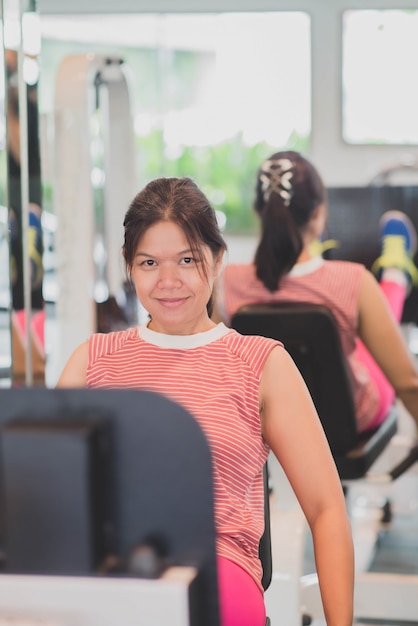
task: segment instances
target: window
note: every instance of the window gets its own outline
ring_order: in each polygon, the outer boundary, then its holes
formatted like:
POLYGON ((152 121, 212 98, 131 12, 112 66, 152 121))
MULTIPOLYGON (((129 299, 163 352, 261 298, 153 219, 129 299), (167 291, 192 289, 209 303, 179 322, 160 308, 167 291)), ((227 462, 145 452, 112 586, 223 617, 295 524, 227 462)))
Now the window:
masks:
POLYGON ((218 210, 226 214, 226 230, 247 232, 255 226, 251 206, 253 199, 256 169, 272 152, 286 147, 303 150, 308 150, 311 119, 311 68, 309 15, 299 12, 267 13, 123 15, 41 17, 42 34, 41 111, 52 111, 53 105, 54 75, 59 62, 67 54, 85 51, 118 54, 129 67, 136 134, 138 187, 157 176, 192 176, 218 210))
POLYGON ((418 144, 418 82, 416 78, 416 61, 418 57, 418 10, 360 10, 346 11, 343 16, 343 137, 349 144, 418 144))

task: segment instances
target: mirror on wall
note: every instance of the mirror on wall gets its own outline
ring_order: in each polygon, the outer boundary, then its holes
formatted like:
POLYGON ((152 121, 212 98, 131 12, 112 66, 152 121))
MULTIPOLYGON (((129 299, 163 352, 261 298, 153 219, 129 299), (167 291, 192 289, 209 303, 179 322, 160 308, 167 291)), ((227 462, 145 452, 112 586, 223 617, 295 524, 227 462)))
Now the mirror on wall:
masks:
POLYGON ((7 196, 7 167, 6 134, 5 91, 4 53, 3 38, 3 28, 0 32, 0 156, 0 387, 9 386, 11 381, 11 371, 12 359, 11 355, 10 314, 11 290, 10 291, 9 266, 9 238, 7 196))
POLYGON ((4 178, 1 182, 1 191, 5 217, 1 243, 5 251, 5 263, 2 267, 2 283, 1 319, 2 323, 1 362, 5 364, 0 370, 4 385, 22 385, 43 384, 45 368, 44 331, 44 304, 42 292, 43 264, 42 203, 38 102, 40 33, 35 0, 3 0, 1 5, 3 30, 1 51, 4 87, 2 105, 4 124, 2 132, 2 153, 4 178))
POLYGON ((104 332, 137 322, 137 297, 128 288, 121 255, 123 215, 135 193, 149 180, 160 175, 195 177, 213 203, 226 233, 240 233, 228 248, 240 251, 254 245, 252 236, 255 220, 248 198, 252 198, 254 173, 261 159, 289 137, 293 148, 306 146, 310 135, 310 17, 304 12, 249 14, 140 14, 100 15, 101 29, 96 30, 97 15, 41 15, 42 50, 39 104, 42 126, 43 221, 52 214, 56 221, 53 262, 45 245, 43 294, 47 302, 47 349, 46 384, 53 387, 72 350, 96 330, 104 332), (281 79, 294 88, 285 90, 270 78, 291 44, 300 51, 281 70, 281 79), (253 85, 262 85, 265 101, 262 115, 253 115, 259 91, 253 85), (253 46, 247 47, 250 33, 253 46))

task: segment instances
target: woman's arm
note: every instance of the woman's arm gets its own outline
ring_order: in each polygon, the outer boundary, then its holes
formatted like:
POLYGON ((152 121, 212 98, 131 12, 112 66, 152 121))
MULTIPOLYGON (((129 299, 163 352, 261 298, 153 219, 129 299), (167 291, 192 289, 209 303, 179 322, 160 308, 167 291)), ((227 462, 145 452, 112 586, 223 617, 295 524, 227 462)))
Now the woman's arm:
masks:
POLYGON ((56 386, 58 387, 83 388, 87 386, 86 381, 86 376, 88 361, 88 342, 86 341, 78 346, 74 351, 65 365, 60 377, 56 386))
POLYGON ((317 571, 327 626, 351 626, 353 617, 354 560, 352 537, 342 487, 324 432, 308 390, 299 371, 288 353, 281 347, 274 348, 266 361, 260 386, 261 419, 264 438, 284 469, 312 531, 317 571))
POLYGON ((396 320, 377 281, 371 273, 367 271, 363 276, 359 294, 359 312, 358 331, 361 339, 395 390, 396 394, 404 404, 407 410, 418 425, 418 372, 412 356, 403 337, 400 326, 396 320))

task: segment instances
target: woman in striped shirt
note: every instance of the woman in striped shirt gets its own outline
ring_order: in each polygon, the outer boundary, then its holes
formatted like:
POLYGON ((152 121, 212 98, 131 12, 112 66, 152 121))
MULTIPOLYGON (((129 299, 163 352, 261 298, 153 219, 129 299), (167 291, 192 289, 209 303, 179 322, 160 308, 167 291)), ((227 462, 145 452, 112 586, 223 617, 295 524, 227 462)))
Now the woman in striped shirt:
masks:
POLYGON ((162 178, 151 182, 135 197, 125 216, 124 258, 139 300, 149 314, 149 323, 122 331, 93 335, 76 349, 62 372, 58 387, 132 387, 159 392, 180 403, 193 414, 207 436, 212 454, 221 626, 265 626, 265 612, 258 547, 264 528, 263 467, 271 449, 280 461, 300 502, 312 530, 321 592, 328 626, 351 626, 353 594, 353 546, 341 485, 329 448, 309 393, 293 361, 279 342, 259 336, 243 336, 221 324, 211 321, 213 287, 220 270, 226 246, 219 229, 214 211, 206 197, 190 179, 162 178))
POLYGON ((327 306, 334 315, 351 372, 359 431, 371 429, 383 421, 397 394, 413 418, 418 423, 418 373, 399 326, 405 299, 418 271, 411 260, 416 248, 416 235, 414 227, 406 215, 398 211, 384 213, 380 222, 382 254, 373 265, 380 282, 362 264, 344 261, 325 260, 314 250, 324 231, 327 217, 326 194, 323 182, 314 166, 298 152, 284 151, 274 154, 262 164, 258 172, 254 208, 261 221, 261 236, 253 263, 226 265, 218 285, 218 312, 215 316, 228 324, 234 312, 244 304, 291 301, 316 303, 327 306))

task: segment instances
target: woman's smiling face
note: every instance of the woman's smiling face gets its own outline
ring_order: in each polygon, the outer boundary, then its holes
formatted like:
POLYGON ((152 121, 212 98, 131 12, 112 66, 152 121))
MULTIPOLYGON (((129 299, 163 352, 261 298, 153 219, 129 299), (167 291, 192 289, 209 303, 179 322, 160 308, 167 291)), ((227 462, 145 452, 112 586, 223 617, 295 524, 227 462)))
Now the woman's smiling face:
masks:
POLYGON ((139 242, 131 270, 131 277, 135 285, 138 299, 151 316, 149 327, 153 330, 168 334, 186 335, 208 330, 214 325, 209 318, 206 307, 212 292, 214 280, 221 266, 222 254, 216 260, 208 246, 202 245, 202 251, 204 256, 203 263, 191 248, 184 233, 178 225, 170 221, 160 221, 149 227, 139 242))

